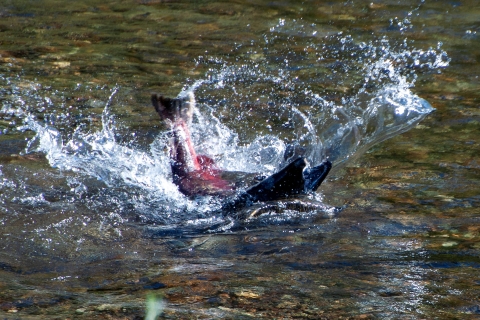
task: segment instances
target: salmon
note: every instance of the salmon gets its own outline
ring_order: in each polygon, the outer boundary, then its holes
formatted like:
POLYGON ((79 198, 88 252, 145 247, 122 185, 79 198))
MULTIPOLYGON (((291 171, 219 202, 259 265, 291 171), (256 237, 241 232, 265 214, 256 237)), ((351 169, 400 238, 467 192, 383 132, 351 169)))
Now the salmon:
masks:
POLYGON ((173 181, 178 187, 181 192, 188 196, 203 196, 207 195, 229 197, 235 195, 228 206, 235 208, 250 203, 278 200, 315 191, 326 178, 332 166, 330 161, 326 160, 311 169, 305 157, 299 156, 277 172, 239 193, 236 189, 235 184, 222 178, 223 171, 216 166, 213 159, 205 155, 197 155, 190 133, 189 127, 192 120, 195 101, 193 94, 186 98, 169 98, 153 94, 152 103, 160 117, 171 131, 170 154, 173 181))

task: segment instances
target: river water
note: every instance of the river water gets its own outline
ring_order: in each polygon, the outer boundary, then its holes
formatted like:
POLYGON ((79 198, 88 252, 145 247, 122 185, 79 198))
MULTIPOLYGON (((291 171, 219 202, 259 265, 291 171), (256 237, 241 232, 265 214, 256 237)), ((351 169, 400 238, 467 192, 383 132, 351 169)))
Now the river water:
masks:
POLYGON ((329 1, 234 2, 106 1, 61 2, 62 1, 0 1, 0 315, 5 319, 68 318, 141 319, 147 310, 161 310, 161 317, 175 319, 340 318, 363 319, 474 319, 480 315, 480 179, 479 144, 480 7, 476 1, 329 1), (335 165, 329 177, 316 194, 295 200, 260 204, 240 212, 221 212, 221 199, 207 197, 185 198, 172 182, 167 150, 167 128, 161 123, 149 101, 155 91, 171 97, 194 93, 197 103, 191 131, 198 151, 213 157, 223 170, 266 175, 280 169, 287 144, 295 143, 304 148, 312 166, 328 157, 335 165), (245 219, 255 209, 258 217, 245 219))

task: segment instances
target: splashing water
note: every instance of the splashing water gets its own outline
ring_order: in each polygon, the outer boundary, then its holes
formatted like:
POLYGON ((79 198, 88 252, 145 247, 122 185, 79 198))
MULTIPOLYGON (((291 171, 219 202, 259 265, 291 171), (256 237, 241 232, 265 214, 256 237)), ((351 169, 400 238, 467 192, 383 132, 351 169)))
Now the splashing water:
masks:
MULTIPOLYGON (((220 160, 224 167, 241 171, 255 170, 271 173, 279 168, 285 148, 285 143, 297 143, 307 148, 307 157, 314 166, 327 157, 337 165, 359 155, 373 145, 408 130, 434 110, 429 103, 412 92, 417 77, 416 70, 436 70, 448 66, 449 58, 440 48, 423 51, 410 49, 406 41, 394 49, 386 37, 369 43, 356 43, 350 36, 327 37, 321 44, 314 42, 307 43, 303 51, 297 52, 272 50, 276 37, 266 40, 268 47, 263 51, 271 51, 285 58, 281 60, 261 55, 260 62, 256 50, 249 50, 246 55, 251 57, 240 64, 232 64, 216 59, 207 60, 206 64, 219 64, 219 68, 210 68, 206 80, 197 81, 188 89, 195 90, 219 114, 227 119, 228 127, 238 128, 239 136, 215 140, 216 146, 220 141, 223 154, 220 160), (321 86, 327 80, 348 93, 338 92, 331 100, 320 91, 325 91, 321 86), (264 151, 268 156, 252 157, 251 148, 264 151), (265 123, 251 116, 254 112, 266 116, 265 123), (228 119, 231 113, 235 114, 235 118, 228 119), (253 131, 256 135, 249 135, 253 131)), ((272 32, 282 32, 285 25, 283 20, 272 32)), ((289 41, 296 45, 297 40, 290 36, 289 41)), ((205 129, 199 126, 200 133, 205 129)))
MULTIPOLYGON (((212 156, 223 170, 270 174, 284 165, 284 154, 288 143, 305 148, 305 154, 313 166, 328 157, 336 166, 360 155, 373 145, 408 130, 434 110, 427 102, 412 92, 418 72, 431 72, 447 66, 450 59, 440 48, 425 50, 412 49, 407 41, 394 45, 386 38, 358 43, 348 35, 318 33, 314 26, 292 26, 282 20, 265 35, 264 43, 238 47, 235 52, 235 61, 213 57, 198 57, 197 68, 207 68, 205 78, 187 82, 179 97, 194 92, 198 101, 191 132, 198 153, 212 156)), ((5 79, 11 97, 3 101, 1 113, 22 117, 24 122, 18 129, 35 131, 35 137, 29 141, 25 152, 39 151, 43 153, 52 167, 77 173, 82 176, 95 178, 112 188, 127 188, 131 199, 121 200, 133 205, 135 212, 156 222, 215 225, 219 218, 209 213, 219 208, 221 204, 213 198, 186 199, 172 182, 167 147, 167 135, 161 132, 147 150, 135 147, 134 143, 119 143, 115 137, 115 121, 109 110, 119 89, 113 89, 102 114, 102 129, 91 132, 83 124, 76 127, 71 135, 66 136, 57 128, 72 115, 53 113, 42 122, 34 116, 34 111, 42 112, 57 101, 54 97, 49 97, 34 83, 18 86, 15 79, 5 79)), ((80 191, 88 188, 80 182, 75 186, 80 191)))
POLYGON ((29 129, 35 131, 37 135, 27 144, 26 153, 33 150, 45 153, 49 162, 53 167, 65 170, 80 171, 94 177, 103 182, 108 186, 114 186, 120 183, 125 183, 151 191, 176 194, 176 187, 168 180, 169 164, 168 158, 152 149, 151 155, 117 143, 114 134, 115 127, 113 119, 109 114, 109 106, 113 97, 119 89, 115 88, 109 98, 102 115, 102 130, 92 133, 83 133, 80 127, 76 128, 71 139, 67 143, 63 142, 60 132, 54 128, 40 124, 30 115, 25 118, 25 125, 19 129, 29 129))

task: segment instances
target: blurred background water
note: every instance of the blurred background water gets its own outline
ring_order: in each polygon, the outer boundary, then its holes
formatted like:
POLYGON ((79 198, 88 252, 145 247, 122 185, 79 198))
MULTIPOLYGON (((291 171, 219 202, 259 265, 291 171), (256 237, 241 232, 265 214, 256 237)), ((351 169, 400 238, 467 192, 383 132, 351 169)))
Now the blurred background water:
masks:
POLYGON ((4 318, 142 318, 148 292, 164 297, 165 318, 352 318, 367 319, 476 318, 480 312, 479 241, 479 56, 480 7, 476 1, 365 1, 247 2, 180 2, 154 1, 89 1, 69 3, 58 1, 0 1, 0 224, 0 312, 4 318), (268 174, 278 169, 286 144, 294 141, 307 148, 308 160, 314 164, 327 156, 337 165, 326 183, 308 203, 323 204, 307 210, 284 209, 245 223, 217 215, 218 199, 185 199, 170 181, 169 165, 165 152, 165 130, 148 102, 152 91, 174 96, 194 91, 198 103, 192 133, 199 150, 214 157, 223 169, 268 174), (336 215, 328 214, 333 206, 345 208, 336 215), (194 231, 221 225, 217 232, 194 231))

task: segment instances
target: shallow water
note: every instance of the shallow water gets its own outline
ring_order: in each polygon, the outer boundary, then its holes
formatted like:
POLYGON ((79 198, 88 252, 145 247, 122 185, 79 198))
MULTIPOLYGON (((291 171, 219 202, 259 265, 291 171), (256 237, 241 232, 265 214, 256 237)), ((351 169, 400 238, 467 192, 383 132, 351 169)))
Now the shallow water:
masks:
POLYGON ((475 1, 341 2, 234 2, 177 3, 158 1, 90 1, 60 5, 55 1, 4 1, 0 7, 0 81, 1 85, 0 154, 0 221, 2 225, 0 260, 0 314, 6 318, 143 318, 147 294, 154 293, 165 300, 165 318, 285 318, 474 319, 480 312, 479 140, 479 6, 475 1), (277 169, 286 143, 295 140, 306 147, 312 164, 327 156, 337 165, 318 194, 303 201, 316 207, 299 211, 280 207, 248 222, 222 216, 217 199, 185 199, 171 183, 162 139, 165 128, 159 123, 148 100, 153 91, 172 96, 194 89, 198 104, 193 133, 200 150, 211 154, 223 168, 267 174, 277 169), (345 208, 333 215, 333 207, 345 208))

